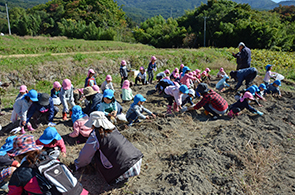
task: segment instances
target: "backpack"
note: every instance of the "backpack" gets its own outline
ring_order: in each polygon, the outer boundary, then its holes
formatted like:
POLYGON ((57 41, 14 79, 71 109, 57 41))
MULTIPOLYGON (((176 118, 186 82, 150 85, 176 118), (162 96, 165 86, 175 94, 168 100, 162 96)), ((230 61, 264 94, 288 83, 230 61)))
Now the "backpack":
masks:
POLYGON ((37 170, 36 173, 36 177, 41 190, 45 195, 79 195, 82 193, 83 189, 82 185, 81 185, 73 175, 66 165, 55 159, 54 159, 47 155, 41 154, 39 157, 39 162, 38 160, 35 164, 37 170))

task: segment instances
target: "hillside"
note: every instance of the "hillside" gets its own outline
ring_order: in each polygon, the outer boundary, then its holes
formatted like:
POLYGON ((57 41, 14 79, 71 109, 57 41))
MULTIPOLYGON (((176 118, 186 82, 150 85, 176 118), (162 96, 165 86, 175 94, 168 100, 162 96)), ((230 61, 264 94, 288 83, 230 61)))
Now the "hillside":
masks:
MULTIPOLYGON (((118 5, 123 5, 123 11, 125 11, 127 16, 131 18, 136 22, 141 22, 153 16, 157 15, 161 15, 165 18, 173 17, 174 18, 181 16, 185 13, 185 10, 190 10, 201 5, 202 2, 207 4, 207 0, 169 0, 171 1, 161 0, 117 0, 118 5)), ((234 2, 241 3, 245 4, 245 3, 249 4, 252 8, 260 10, 267 10, 272 9, 279 6, 279 4, 288 5, 295 5, 295 1, 288 1, 284 2, 276 3, 271 0, 233 0, 234 2)))
POLYGON ((6 18, 6 16, 5 3, 8 2, 8 6, 10 10, 11 8, 15 7, 19 7, 26 8, 24 9, 30 8, 39 4, 42 4, 47 2, 49 0, 10 0, 8 1, 4 0, 0 0, 0 18, 6 18))

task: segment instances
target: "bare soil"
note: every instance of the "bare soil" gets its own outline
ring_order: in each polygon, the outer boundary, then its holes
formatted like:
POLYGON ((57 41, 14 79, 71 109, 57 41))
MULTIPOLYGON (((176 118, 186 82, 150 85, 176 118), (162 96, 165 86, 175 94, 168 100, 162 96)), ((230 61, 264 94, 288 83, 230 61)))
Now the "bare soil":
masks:
MULTIPOLYGON (((123 125, 119 126, 120 132, 144 154, 141 173, 138 177, 132 178, 123 186, 111 186, 107 184, 99 173, 93 166, 89 166, 79 171, 74 173, 91 195, 104 194, 213 194, 295 194, 295 153, 294 149, 295 139, 295 93, 289 92, 283 92, 281 98, 268 96, 266 101, 262 103, 263 107, 253 106, 265 114, 261 116, 257 116, 246 110, 239 116, 233 119, 223 116, 216 120, 204 114, 203 109, 182 114, 178 113, 169 116, 165 116, 167 102, 164 98, 154 93, 154 85, 132 87, 134 94, 140 93, 148 99, 144 106, 160 115, 154 120, 147 120, 127 128, 123 125)), ((74 140, 67 135, 72 132, 72 124, 70 120, 63 123, 60 112, 54 120, 57 124, 56 128, 66 142, 67 152, 67 157, 60 160, 70 166, 78 156, 83 144, 76 144, 74 140)), ((0 121, 3 128, 1 132, 1 144, 4 143, 9 131, 18 125, 9 123, 11 110, 5 110, 6 115, 1 117, 0 121)), ((233 92, 227 91, 221 94, 230 104, 235 102, 233 92)), ((28 132, 38 138, 47 126, 43 126, 33 132, 28 132)), ((125 114, 132 102, 122 104, 125 114)), ((121 90, 117 87, 116 99, 120 102, 119 94, 121 90)), ((215 87, 216 80, 210 82, 211 89, 215 87)), ((256 85, 260 82, 262 78, 258 78, 256 85)), ((199 99, 193 100, 196 104, 199 99)))

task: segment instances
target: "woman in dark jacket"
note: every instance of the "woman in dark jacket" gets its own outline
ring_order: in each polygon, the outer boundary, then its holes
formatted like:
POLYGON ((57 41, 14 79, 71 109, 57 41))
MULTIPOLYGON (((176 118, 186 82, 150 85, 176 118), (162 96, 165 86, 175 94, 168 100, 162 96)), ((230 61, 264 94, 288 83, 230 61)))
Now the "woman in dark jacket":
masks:
POLYGON ((92 157, 96 161, 97 167, 104 177, 107 182, 110 183, 116 182, 117 183, 125 180, 130 177, 139 175, 143 154, 128 141, 118 130, 106 117, 104 113, 99 111, 91 112, 89 121, 85 123, 85 126, 93 128, 93 131, 87 141, 83 148, 80 152, 78 159, 75 160, 76 170, 87 165, 92 161, 92 157))

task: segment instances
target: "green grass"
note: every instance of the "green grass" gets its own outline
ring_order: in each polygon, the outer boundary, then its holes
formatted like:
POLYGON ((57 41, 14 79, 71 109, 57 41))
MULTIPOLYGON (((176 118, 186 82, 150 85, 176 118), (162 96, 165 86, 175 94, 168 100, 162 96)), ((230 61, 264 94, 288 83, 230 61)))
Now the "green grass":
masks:
POLYGON ((44 36, 37 37, 33 37, 27 36, 23 37, 13 36, 0 36, 0 55, 23 54, 39 54, 43 53, 47 55, 51 53, 60 53, 75 52, 98 51, 118 50, 135 49, 139 50, 148 49, 152 49, 153 47, 148 46, 140 44, 131 44, 122 42, 110 41, 89 41, 77 39, 68 39, 65 37, 42 37, 44 36))

